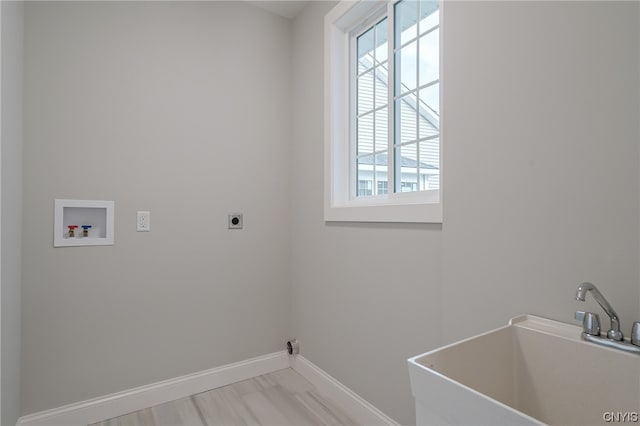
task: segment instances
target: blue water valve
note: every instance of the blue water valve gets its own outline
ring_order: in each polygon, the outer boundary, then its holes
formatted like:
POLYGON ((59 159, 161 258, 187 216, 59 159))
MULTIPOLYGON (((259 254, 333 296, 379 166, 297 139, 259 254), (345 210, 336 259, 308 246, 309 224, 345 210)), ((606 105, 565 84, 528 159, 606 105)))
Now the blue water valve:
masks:
POLYGON ((92 227, 92 225, 81 225, 81 226, 83 230, 83 237, 87 237, 89 236, 88 232, 92 227))

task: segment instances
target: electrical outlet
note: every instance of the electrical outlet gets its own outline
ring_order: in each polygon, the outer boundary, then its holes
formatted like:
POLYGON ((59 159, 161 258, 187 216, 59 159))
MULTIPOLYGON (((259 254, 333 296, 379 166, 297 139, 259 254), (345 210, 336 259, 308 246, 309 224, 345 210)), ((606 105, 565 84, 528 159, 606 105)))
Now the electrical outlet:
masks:
POLYGON ((140 232, 147 232, 151 230, 150 223, 150 211, 138 211, 137 214, 137 231, 140 232))
POLYGON ((242 213, 230 213, 228 216, 228 229, 242 229, 243 227, 243 217, 242 213))

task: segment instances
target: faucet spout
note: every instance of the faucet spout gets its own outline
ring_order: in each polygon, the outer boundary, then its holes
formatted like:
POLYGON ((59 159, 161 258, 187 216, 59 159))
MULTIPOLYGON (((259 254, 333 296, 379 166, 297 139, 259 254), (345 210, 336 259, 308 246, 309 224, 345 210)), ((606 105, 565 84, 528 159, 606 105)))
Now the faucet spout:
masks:
POLYGON ((620 329, 620 324, 618 315, 594 284, 586 282, 578 287, 576 294, 576 300, 581 301, 585 301, 587 292, 591 292, 595 300, 602 308, 609 317, 611 322, 611 327, 607 334, 607 338, 620 341, 623 340, 623 335, 620 329))

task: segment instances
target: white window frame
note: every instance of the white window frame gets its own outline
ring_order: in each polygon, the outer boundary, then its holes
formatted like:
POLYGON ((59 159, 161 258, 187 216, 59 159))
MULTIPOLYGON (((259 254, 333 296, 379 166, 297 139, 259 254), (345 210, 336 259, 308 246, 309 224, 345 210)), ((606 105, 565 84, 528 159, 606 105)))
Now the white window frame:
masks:
MULTIPOLYGON (((351 173, 351 94, 350 51, 351 35, 353 31, 366 25, 373 25, 381 18, 380 11, 398 0, 365 0, 355 1, 343 0, 325 16, 324 85, 324 121, 325 125, 324 146, 324 221, 383 222, 442 223, 442 158, 442 141, 440 148, 440 190, 435 190, 397 193, 368 197, 353 197, 351 173)), ((393 68, 394 57, 389 56, 389 70, 393 68)), ((443 2, 441 0, 439 10, 441 26, 443 2)), ((442 72, 440 72, 440 87, 442 103, 442 72)), ((440 136, 442 140, 442 113, 440 119, 440 136)), ((442 31, 440 31, 440 44, 442 53, 442 31)))

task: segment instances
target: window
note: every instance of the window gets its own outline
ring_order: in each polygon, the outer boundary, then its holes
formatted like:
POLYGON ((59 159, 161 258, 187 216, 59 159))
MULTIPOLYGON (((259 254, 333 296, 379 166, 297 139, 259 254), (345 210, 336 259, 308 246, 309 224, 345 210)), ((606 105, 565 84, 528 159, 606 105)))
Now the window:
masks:
POLYGON ((342 2, 327 15, 325 22, 325 83, 325 117, 327 139, 325 145, 325 220, 412 222, 441 222, 440 183, 440 7, 438 1, 401 0, 397 1, 380 1, 342 2))

